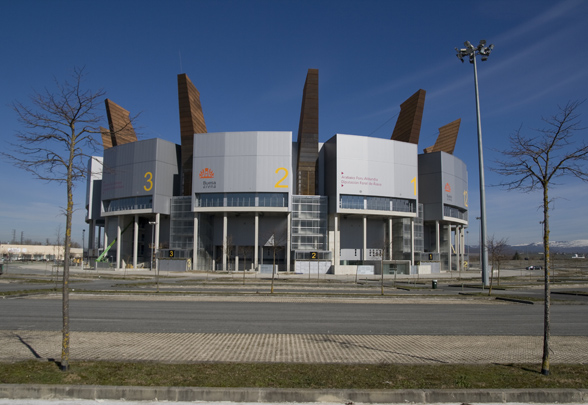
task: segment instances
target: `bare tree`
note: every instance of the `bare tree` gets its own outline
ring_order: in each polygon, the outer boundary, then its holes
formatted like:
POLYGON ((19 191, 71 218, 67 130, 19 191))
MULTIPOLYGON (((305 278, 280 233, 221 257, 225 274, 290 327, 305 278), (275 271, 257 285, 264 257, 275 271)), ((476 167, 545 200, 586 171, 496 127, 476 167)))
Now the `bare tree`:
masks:
POLYGON ((580 124, 578 109, 583 102, 573 101, 559 107, 559 113, 544 119, 544 127, 536 130, 537 136, 526 136, 522 134, 520 129, 510 137, 510 148, 501 152, 505 159, 497 162, 496 172, 509 178, 500 184, 510 190, 516 189, 526 192, 537 190, 542 190, 544 263, 544 334, 543 353, 541 373, 546 376, 550 374, 550 279, 551 261, 549 251, 549 208, 550 200, 549 196, 550 186, 555 184, 555 179, 559 177, 574 177, 588 182, 588 172, 585 167, 588 159, 588 145, 584 142, 577 143, 574 136, 585 129, 580 124))
POLYGON ((276 271, 276 257, 279 252, 287 248, 286 244, 287 240, 287 233, 285 229, 274 229, 272 233, 269 236, 265 244, 268 247, 272 250, 273 258, 272 276, 271 283, 271 292, 273 295, 274 289, 274 282, 276 271))
POLYGON ((222 269, 225 270, 230 271, 231 265, 231 256, 232 256, 235 249, 235 247, 232 234, 226 237, 222 248, 224 254, 226 258, 226 269, 222 269))
POLYGON ((247 257, 251 257, 251 263, 253 263, 253 256, 254 250, 255 250, 253 246, 242 246, 240 249, 243 255, 244 262, 243 271, 243 285, 245 285, 245 277, 247 270, 247 257))
POLYGON ((85 89, 82 85, 84 74, 83 69, 75 68, 70 79, 62 82, 55 80, 55 91, 33 92, 29 104, 15 101, 12 105, 24 130, 16 132, 14 143, 11 143, 11 152, 1 154, 7 158, 16 166, 29 172, 37 179, 66 185, 67 204, 64 210, 66 220, 64 245, 65 249, 62 296, 63 321, 62 338, 61 369, 65 371, 69 370, 70 329, 69 324, 69 271, 72 219, 74 209, 73 192, 74 183, 85 176, 87 156, 83 151, 88 148, 94 149, 96 142, 92 134, 98 133, 100 117, 96 110, 105 93, 101 90, 93 91, 85 89))
POLYGON ((487 247, 488 251, 491 256, 492 270, 490 280, 490 284, 489 291, 488 295, 491 295, 492 291, 493 283, 493 278, 494 270, 497 269, 498 281, 498 285, 500 285, 500 264, 504 257, 504 253, 508 246, 508 239, 506 238, 499 239, 493 235, 487 240, 487 247))
MULTIPOLYGON (((381 262, 381 295, 384 296, 384 262, 385 256, 389 256, 388 257, 390 261, 392 258, 392 241, 387 235, 384 240, 380 250, 381 262)), ((394 280, 394 286, 396 289, 396 275, 397 271, 395 269, 394 280)))
POLYGON ((61 256, 61 247, 63 247, 64 246, 63 241, 63 236, 62 227, 61 223, 57 225, 55 232, 56 242, 55 244, 57 248, 57 260, 59 260, 61 256))

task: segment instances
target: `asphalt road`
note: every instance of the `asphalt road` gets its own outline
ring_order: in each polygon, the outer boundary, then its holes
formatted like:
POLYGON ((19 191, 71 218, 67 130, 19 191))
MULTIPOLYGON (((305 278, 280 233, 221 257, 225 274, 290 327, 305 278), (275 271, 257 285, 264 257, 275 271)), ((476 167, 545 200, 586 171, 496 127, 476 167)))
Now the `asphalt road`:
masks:
MULTIPOLYGON (((133 332, 144 333, 232 333, 321 334, 460 335, 522 335, 541 336, 543 332, 543 306, 519 304, 440 304, 326 303, 151 301, 75 299, 70 302, 71 331, 133 332)), ((57 299, 23 299, 14 298, 0 300, 0 329, 13 330, 61 330, 61 301, 57 299)), ((552 305, 551 318, 551 335, 572 336, 588 336, 588 326, 587 305, 552 305)))

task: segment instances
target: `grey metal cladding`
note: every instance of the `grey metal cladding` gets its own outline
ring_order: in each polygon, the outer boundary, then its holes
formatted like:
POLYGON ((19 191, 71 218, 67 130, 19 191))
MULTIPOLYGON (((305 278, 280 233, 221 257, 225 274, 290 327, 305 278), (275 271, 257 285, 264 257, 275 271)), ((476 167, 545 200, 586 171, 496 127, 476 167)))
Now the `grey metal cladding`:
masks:
POLYGON ((443 152, 434 152, 419 155, 419 190, 420 202, 425 204, 426 219, 437 219, 441 221, 442 217, 431 217, 433 212, 443 213, 443 209, 433 209, 429 204, 436 204, 442 207, 443 203, 468 210, 468 188, 467 169, 465 164, 461 160, 450 154, 443 152))
POLYGON ((223 133, 194 134, 194 172, 192 189, 194 193, 245 192, 279 192, 292 193, 292 132, 232 132, 223 133))
MULTIPOLYGON (((340 134, 335 135, 336 140, 329 140, 325 145, 327 153, 328 182, 335 183, 337 202, 340 194, 378 196, 417 200, 416 188, 417 184, 417 145, 408 143, 377 138, 340 134), (335 145, 335 154, 331 150, 331 145, 335 145), (333 170, 332 164, 336 164, 336 170, 333 170)), ((330 198, 333 190, 333 184, 329 184, 328 191, 330 198)))
POLYGON ((323 151, 325 174, 324 178, 325 186, 325 192, 328 197, 329 212, 337 212, 338 203, 337 184, 336 180, 337 178, 337 137, 333 136, 323 144, 323 151))
POLYGON ((160 139, 150 139, 121 145, 104 150, 104 165, 102 191, 102 199, 107 200, 138 196, 159 195, 172 197, 175 183, 179 181, 178 176, 178 157, 176 144, 160 139))
POLYGON ((461 160, 450 154, 444 152, 440 152, 442 157, 442 170, 443 176, 442 180, 443 188, 444 203, 465 209, 467 210, 468 199, 467 172, 465 165, 461 160))

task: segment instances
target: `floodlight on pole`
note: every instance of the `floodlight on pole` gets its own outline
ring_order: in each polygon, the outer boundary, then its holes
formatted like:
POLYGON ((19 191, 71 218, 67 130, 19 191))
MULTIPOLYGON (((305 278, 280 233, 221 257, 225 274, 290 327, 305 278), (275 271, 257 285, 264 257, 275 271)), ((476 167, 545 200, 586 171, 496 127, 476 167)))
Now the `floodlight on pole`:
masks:
POLYGON ((493 49, 493 44, 486 46, 486 41, 482 39, 476 48, 468 40, 464 44, 465 48, 455 48, 457 53, 456 56, 464 63, 464 57, 468 57, 474 68, 475 97, 476 103, 477 132, 478 138, 479 175, 480 185, 481 240, 480 241, 482 252, 481 262, 482 280, 484 286, 489 286, 487 236, 486 227, 486 209, 485 192, 484 169, 483 158, 482 137, 479 98, 477 71, 476 56, 480 55, 482 61, 486 61, 493 49))

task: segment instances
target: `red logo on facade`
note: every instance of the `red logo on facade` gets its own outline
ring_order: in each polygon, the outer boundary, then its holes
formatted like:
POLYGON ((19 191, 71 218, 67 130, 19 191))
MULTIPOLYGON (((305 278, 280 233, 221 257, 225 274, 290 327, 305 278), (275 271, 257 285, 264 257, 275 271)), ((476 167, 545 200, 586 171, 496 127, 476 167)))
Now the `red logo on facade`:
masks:
POLYGON ((211 169, 208 168, 202 169, 199 174, 199 178, 204 179, 210 179, 214 178, 214 173, 211 169))
POLYGON ((449 193, 451 192, 451 187, 449 183, 446 183, 445 187, 445 191, 449 193))

